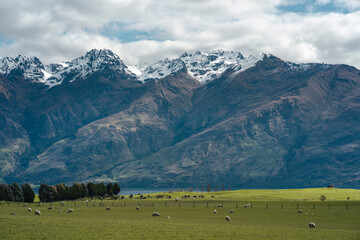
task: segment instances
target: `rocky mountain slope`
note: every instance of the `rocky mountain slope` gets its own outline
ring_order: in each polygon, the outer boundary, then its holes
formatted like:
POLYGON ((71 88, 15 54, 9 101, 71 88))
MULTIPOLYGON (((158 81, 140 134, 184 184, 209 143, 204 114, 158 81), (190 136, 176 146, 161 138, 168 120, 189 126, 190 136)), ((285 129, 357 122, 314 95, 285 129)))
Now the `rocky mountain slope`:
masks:
POLYGON ((117 55, 109 50, 92 50, 83 56, 68 62, 57 64, 43 65, 38 58, 16 57, 0 59, 0 180, 10 182, 52 183, 82 181, 118 181, 124 186, 135 186, 204 187, 209 183, 214 186, 227 185, 234 187, 311 187, 332 184, 345 187, 360 187, 360 70, 347 65, 301 64, 290 63, 268 54, 245 57, 240 53, 220 50, 205 52, 185 53, 175 60, 166 59, 153 64, 134 66, 126 66, 117 55))

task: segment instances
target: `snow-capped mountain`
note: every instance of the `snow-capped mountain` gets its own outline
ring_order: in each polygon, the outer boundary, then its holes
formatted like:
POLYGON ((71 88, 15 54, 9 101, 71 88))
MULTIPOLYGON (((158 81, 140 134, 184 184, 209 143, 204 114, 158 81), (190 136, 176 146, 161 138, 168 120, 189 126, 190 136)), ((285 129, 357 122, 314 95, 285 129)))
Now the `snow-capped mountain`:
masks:
POLYGON ((93 49, 82 56, 71 61, 46 65, 43 65, 39 59, 35 57, 27 57, 19 55, 18 57, 14 58, 6 57, 0 60, 0 73, 7 75, 15 73, 20 74, 25 78, 43 83, 51 87, 61 84, 66 79, 71 82, 77 79, 82 78, 99 71, 107 71, 111 74, 126 74, 134 77, 133 73, 128 70, 126 65, 121 60, 118 55, 109 50, 101 50, 93 49))
POLYGON ((152 64, 144 64, 136 66, 126 66, 122 61, 119 56, 109 50, 97 50, 95 49, 88 52, 83 56, 67 62, 51 64, 44 66, 38 58, 32 56, 31 58, 20 56, 13 58, 6 57, 0 60, 0 73, 9 74, 16 72, 21 74, 26 78, 43 83, 50 87, 62 84, 64 80, 71 82, 77 79, 83 79, 90 75, 100 71, 105 71, 111 74, 125 74, 132 78, 143 82, 150 79, 160 79, 165 77, 180 70, 185 70, 191 76, 203 84, 219 77, 228 69, 232 69, 237 73, 254 66, 258 61, 262 60, 265 54, 261 54, 254 56, 244 57, 240 52, 232 51, 216 50, 208 52, 198 50, 193 53, 184 53, 179 58, 171 59, 164 59, 152 64))
POLYGON ((263 54, 245 57, 238 52, 222 51, 184 53, 176 59, 166 59, 153 64, 130 67, 125 66, 118 56, 108 50, 92 50, 83 56, 64 63, 45 65, 35 58, 18 57, 0 59, 0 179, 6 182, 28 182, 36 184, 43 182, 51 184, 80 181, 85 182, 107 179, 132 187, 155 186, 159 187, 192 186, 197 182, 203 186, 209 183, 259 188, 273 186, 284 187, 298 187, 321 186, 335 182, 338 186, 351 187, 360 187, 360 178, 358 172, 360 168, 360 70, 347 65, 299 64, 284 61, 272 55, 263 54))
POLYGON ((6 57, 2 59, 0 59, 0 73, 7 75, 20 75, 24 77, 25 78, 33 80, 39 80, 43 78, 44 74, 43 72, 44 68, 43 64, 41 62, 38 58, 34 57, 28 57, 20 55, 19 54, 16 58, 6 57))
POLYGON ((208 52, 199 50, 194 53, 183 53, 180 57, 173 60, 165 59, 152 64, 145 64, 129 68, 129 70, 138 76, 139 80, 143 81, 150 79, 162 78, 180 70, 186 68, 188 74, 196 79, 203 84, 209 81, 211 81, 221 76, 227 69, 234 69, 237 73, 254 66, 258 61, 262 60, 265 54, 260 54, 257 56, 250 55, 249 57, 245 57, 239 52, 233 51, 215 50, 208 52))
POLYGON ((133 66, 128 69, 135 74, 136 74, 139 80, 143 81, 151 79, 158 79, 163 78, 182 69, 186 69, 186 65, 185 64, 182 60, 178 58, 176 59, 170 60, 167 58, 163 60, 161 60, 153 64, 145 64, 137 66, 133 66))
POLYGON ((44 83, 52 87, 61 84, 63 80, 71 76, 70 82, 71 82, 79 78, 84 78, 89 75, 99 71, 106 71, 110 70, 110 74, 117 73, 122 73, 133 74, 127 70, 127 66, 121 61, 118 55, 109 50, 101 50, 93 49, 85 54, 85 55, 70 61, 58 64, 50 64, 45 67, 44 83))

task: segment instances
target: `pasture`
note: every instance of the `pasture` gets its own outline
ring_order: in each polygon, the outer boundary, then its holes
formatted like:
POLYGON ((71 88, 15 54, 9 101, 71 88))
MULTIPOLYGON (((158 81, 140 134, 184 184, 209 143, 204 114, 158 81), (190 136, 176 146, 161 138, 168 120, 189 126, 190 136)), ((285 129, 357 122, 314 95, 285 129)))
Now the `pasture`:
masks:
POLYGON ((51 203, 35 203, 29 204, 33 211, 28 213, 28 207, 15 203, 0 203, 0 239, 360 239, 360 213, 359 190, 339 189, 325 189, 321 192, 314 190, 300 189, 302 190, 278 190, 278 192, 271 190, 245 190, 210 193, 179 192, 173 193, 152 194, 146 199, 140 199, 135 194, 133 199, 105 200, 98 199, 86 202, 86 200, 66 201, 63 207, 59 202, 51 203), (318 200, 320 194, 326 194, 328 199, 334 199, 322 202, 318 200), (308 222, 315 222, 317 229, 309 229, 308 222), (188 195, 192 197, 177 201, 173 198, 188 195), (34 216, 34 209, 41 210, 41 216, 34 216), (162 216, 156 217, 151 216, 154 211, 159 212, 162 216), (68 208, 74 209, 74 213, 65 213, 68 208), (252 207, 243 208, 247 203, 252 203, 252 207), (225 221, 225 216, 230 216, 231 221, 225 221), (164 198, 157 198, 157 195, 164 195, 164 198), (53 206, 53 210, 48 210, 49 205, 53 206), (112 211, 106 211, 106 207, 110 207, 112 211), (297 213, 300 208, 304 213, 297 213), (215 208, 218 214, 212 213, 215 208), (136 206, 140 206, 140 210, 136 210, 136 206), (344 200, 350 195, 350 200, 344 200), (15 212, 15 217, 9 214, 15 212), (234 213, 228 213, 232 209, 234 213))

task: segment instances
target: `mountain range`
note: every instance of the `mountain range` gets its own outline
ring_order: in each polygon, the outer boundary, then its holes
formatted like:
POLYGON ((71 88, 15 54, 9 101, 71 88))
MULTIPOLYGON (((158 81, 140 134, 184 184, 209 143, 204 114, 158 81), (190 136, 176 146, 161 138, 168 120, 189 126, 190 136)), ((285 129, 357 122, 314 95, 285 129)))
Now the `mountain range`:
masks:
POLYGON ((29 182, 34 184, 45 183, 49 184, 94 181, 116 181, 125 187, 195 187, 202 188, 208 184, 215 186, 225 185, 235 188, 287 188, 324 186, 331 184, 343 187, 360 187, 360 71, 354 67, 340 64, 335 65, 315 63, 295 64, 266 53, 245 57, 240 52, 219 50, 184 53, 179 58, 162 60, 152 64, 128 66, 113 51, 93 49, 83 56, 67 62, 45 65, 36 57, 19 56, 15 58, 7 57, 0 59, 0 182, 29 182))

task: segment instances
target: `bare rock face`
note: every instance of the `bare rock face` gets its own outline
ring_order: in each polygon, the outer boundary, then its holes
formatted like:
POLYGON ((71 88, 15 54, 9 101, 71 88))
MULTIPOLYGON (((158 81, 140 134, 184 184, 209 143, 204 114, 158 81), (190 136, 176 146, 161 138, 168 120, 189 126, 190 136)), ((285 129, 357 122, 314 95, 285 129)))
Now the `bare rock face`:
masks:
POLYGON ((8 182, 19 181, 56 183, 61 182, 87 181, 100 178, 118 180, 126 186, 195 186, 204 186, 208 183, 230 185, 234 187, 301 187, 322 186, 332 182, 343 187, 360 187, 360 178, 355 172, 360 166, 359 156, 360 133, 360 71, 347 65, 297 64, 286 62, 273 56, 264 54, 259 58, 244 57, 239 53, 222 51, 187 53, 172 61, 164 60, 153 65, 138 67, 144 73, 134 73, 134 68, 128 68, 117 55, 108 50, 92 50, 84 56, 63 64, 43 66, 39 59, 5 59, 0 62, 0 178, 8 182))

